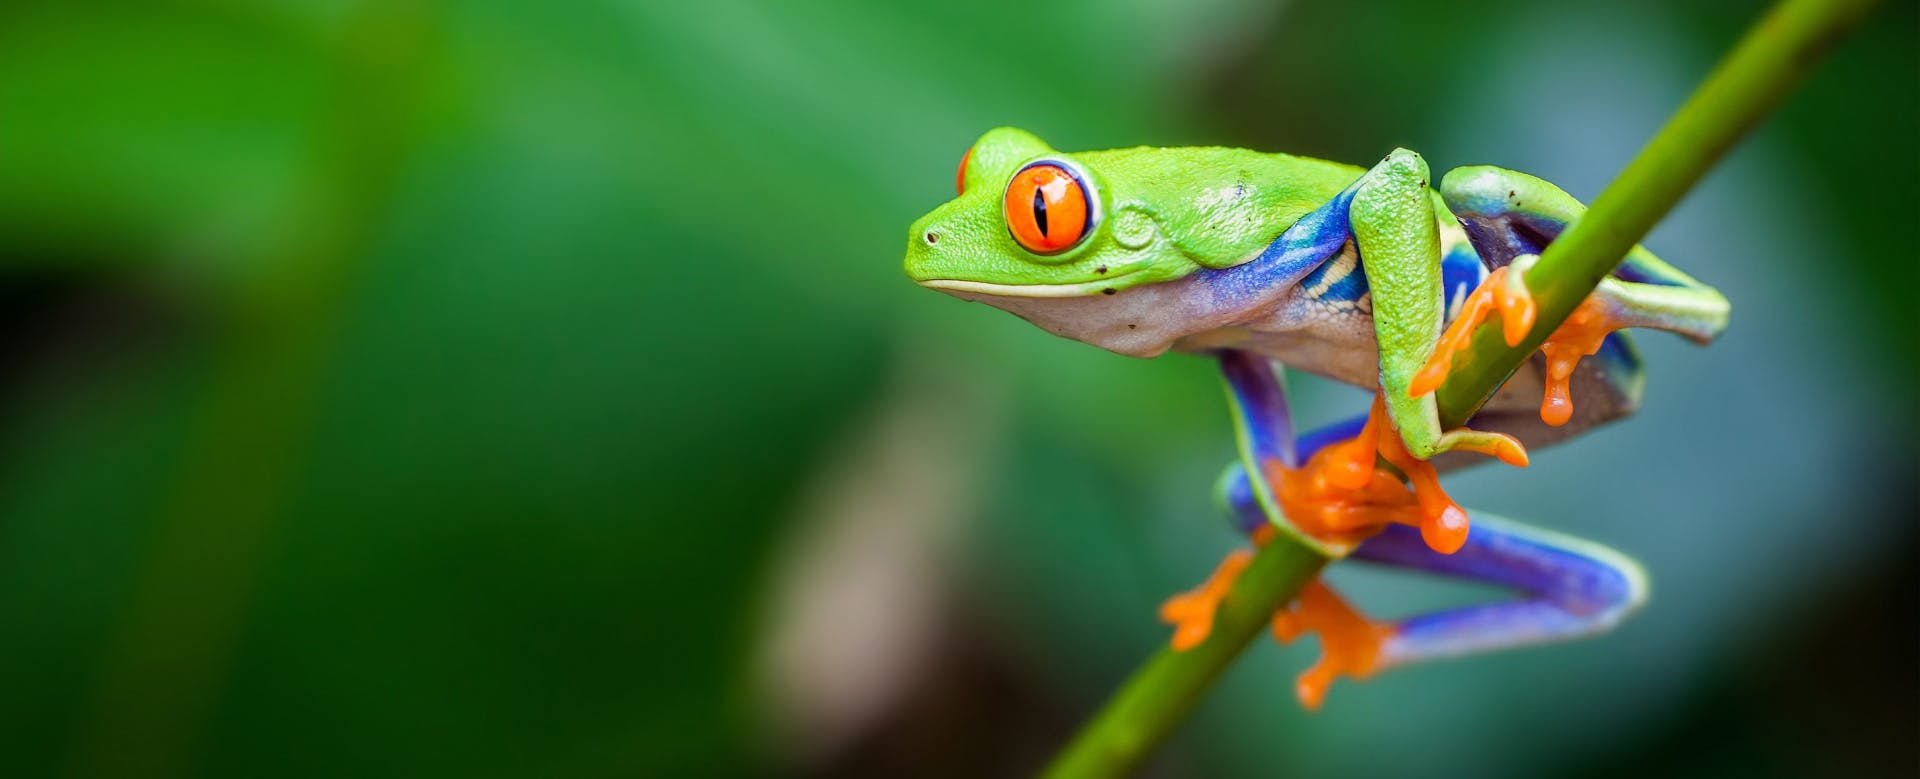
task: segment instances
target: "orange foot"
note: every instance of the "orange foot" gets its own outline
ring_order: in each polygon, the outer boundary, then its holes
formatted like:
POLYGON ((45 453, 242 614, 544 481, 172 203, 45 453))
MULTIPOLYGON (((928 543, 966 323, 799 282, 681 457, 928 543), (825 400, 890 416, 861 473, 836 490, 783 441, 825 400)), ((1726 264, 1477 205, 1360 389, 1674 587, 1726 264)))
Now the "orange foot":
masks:
POLYGON ((1321 636, 1322 658, 1297 678, 1296 693, 1303 706, 1309 710, 1318 710, 1334 678, 1343 675, 1356 679, 1366 678, 1378 669, 1381 647, 1393 631, 1392 626, 1371 621, 1354 610, 1328 587, 1317 579, 1307 585, 1295 603, 1273 615, 1272 628, 1276 639, 1285 644, 1307 632, 1316 632, 1321 636))
POLYGON ((1253 559, 1253 553, 1245 549, 1232 552, 1222 561, 1205 583, 1191 591, 1173 596, 1163 603, 1159 614, 1163 621, 1176 626, 1170 646, 1176 651, 1185 651, 1201 644, 1210 635, 1219 604, 1230 591, 1235 581, 1253 559))
POLYGON ((1509 280, 1510 267, 1501 267, 1492 271, 1464 302, 1461 312, 1445 330, 1428 360, 1410 383, 1410 394, 1415 397, 1433 392, 1443 383, 1451 368, 1453 357, 1470 343, 1473 331, 1497 310, 1502 320, 1504 338, 1509 346, 1518 345, 1530 329, 1537 315, 1537 307, 1518 275, 1509 280))
MULTIPOLYGON (((1349 543, 1362 539, 1392 521, 1418 527, 1431 549, 1448 555, 1463 547, 1470 529, 1466 512, 1441 488, 1435 468, 1428 462, 1414 458, 1387 420, 1384 400, 1377 395, 1366 423, 1357 438, 1322 449, 1304 468, 1290 470, 1269 463, 1267 476, 1273 485, 1283 514, 1306 534, 1349 543), (1390 474, 1376 467, 1376 456, 1402 472, 1413 489, 1410 496, 1390 474)), ((1526 454, 1517 442, 1503 436, 1487 447, 1470 446, 1466 448, 1493 455, 1511 464, 1525 466, 1526 454)))
POLYGON ((1564 425, 1571 417, 1574 409, 1570 391, 1570 379, 1580 360, 1598 351, 1607 335, 1623 326, 1605 303, 1595 295, 1589 295, 1568 318, 1541 346, 1547 365, 1545 387, 1540 413, 1543 421, 1552 426, 1564 425))
MULTIPOLYGON (((1430 357, 1410 383, 1409 393, 1416 397, 1435 391, 1447 378, 1455 354, 1469 345, 1472 333, 1496 311, 1501 316, 1503 337, 1509 346, 1519 345, 1531 328, 1537 314, 1536 306, 1521 280, 1525 269, 1510 266, 1495 269, 1465 301, 1461 312, 1443 333, 1430 357)), ((1608 334, 1624 326, 1601 300, 1591 294, 1540 347, 1548 363, 1540 416, 1550 426, 1560 426, 1570 420, 1573 410, 1569 381, 1580 359, 1597 351, 1608 334)))

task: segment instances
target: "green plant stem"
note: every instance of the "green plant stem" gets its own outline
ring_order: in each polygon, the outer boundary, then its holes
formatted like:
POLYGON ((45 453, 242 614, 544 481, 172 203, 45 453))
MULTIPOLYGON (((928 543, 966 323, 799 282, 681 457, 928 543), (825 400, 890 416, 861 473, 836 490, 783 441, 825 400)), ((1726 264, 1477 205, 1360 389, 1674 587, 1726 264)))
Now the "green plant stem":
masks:
POLYGON ((1480 328, 1436 394, 1443 428, 1462 425, 1567 317, 1620 260, 1738 140, 1770 112, 1830 48, 1865 15, 1878 0, 1786 0, 1775 6, 1716 68, 1691 97, 1592 204, 1588 211, 1548 246, 1525 279, 1538 307, 1538 320, 1520 345, 1507 347, 1496 328, 1480 328))
POLYGON ((1208 641, 1181 653, 1164 646, 1128 681, 1046 770, 1049 777, 1104 777, 1125 775, 1141 762, 1178 725, 1230 662, 1264 630, 1274 612, 1285 605, 1329 560, 1303 544, 1279 537, 1262 548, 1220 604, 1208 641))
MULTIPOLYGON (((1436 395, 1443 426, 1460 426, 1522 364, 1621 259, 1733 144, 1771 111, 1827 51, 1875 5, 1878 0, 1782 0, 1751 30, 1653 139, 1594 202, 1586 214, 1549 245, 1526 279, 1538 307, 1538 318, 1527 339, 1509 348, 1496 328, 1481 327, 1436 395)), ((1329 560, 1283 534, 1264 546, 1222 603, 1208 641, 1183 653, 1163 648, 1122 686, 1045 770, 1049 778, 1124 776, 1142 763, 1183 720, 1225 667, 1259 634, 1273 612, 1288 602, 1329 560)))

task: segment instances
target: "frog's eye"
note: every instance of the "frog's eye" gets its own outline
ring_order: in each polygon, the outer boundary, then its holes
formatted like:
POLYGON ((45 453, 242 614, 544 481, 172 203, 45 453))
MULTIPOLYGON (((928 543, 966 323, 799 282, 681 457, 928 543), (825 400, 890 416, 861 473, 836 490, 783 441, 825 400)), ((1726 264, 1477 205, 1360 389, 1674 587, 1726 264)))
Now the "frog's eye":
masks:
POLYGON ((1004 203, 1004 217, 1013 238, 1023 247, 1036 254, 1048 255, 1061 253, 1073 247, 1092 231, 1096 206, 1081 176, 1060 163, 1051 161, 1030 163, 1014 175, 1007 188, 1004 203))
POLYGON ((963 195, 965 191, 965 186, 967 169, 970 159, 972 150, 970 147, 964 154, 959 164, 956 176, 956 194, 963 195))

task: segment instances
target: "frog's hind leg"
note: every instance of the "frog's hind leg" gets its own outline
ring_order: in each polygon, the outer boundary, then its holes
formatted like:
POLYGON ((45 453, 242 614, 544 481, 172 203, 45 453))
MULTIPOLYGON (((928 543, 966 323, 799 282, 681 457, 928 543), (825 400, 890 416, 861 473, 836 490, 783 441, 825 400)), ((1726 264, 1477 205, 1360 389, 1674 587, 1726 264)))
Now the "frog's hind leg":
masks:
MULTIPOLYGON (((1585 212, 1585 206, 1554 185, 1530 175, 1488 166, 1453 169, 1442 181, 1439 192, 1447 208, 1459 219, 1474 247, 1493 272, 1467 300, 1409 389, 1419 395, 1436 389, 1450 370, 1452 356, 1467 344, 1475 326, 1498 313, 1508 344, 1519 344, 1533 323, 1533 304, 1524 282, 1525 274, 1548 244, 1585 212)), ((1581 358, 1596 353, 1612 331, 1630 327, 1652 328, 1676 333, 1706 344, 1724 328, 1730 308, 1724 296, 1664 262, 1637 244, 1595 291, 1541 347, 1546 357, 1545 390, 1540 417, 1550 425, 1562 425, 1572 416, 1571 377, 1581 358)))
MULTIPOLYGON (((1265 469, 1270 462, 1289 467, 1296 462, 1294 434, 1284 388, 1274 366, 1264 358, 1242 350, 1225 350, 1219 355, 1241 458, 1229 471, 1243 474, 1238 484, 1238 501, 1245 505, 1236 515, 1254 518, 1243 527, 1256 546, 1266 543, 1275 531, 1277 512, 1270 515, 1268 507, 1276 505, 1271 485, 1244 479, 1249 462, 1254 469, 1265 469)), ((1201 586, 1167 599, 1160 608, 1160 620, 1175 627, 1170 646, 1178 652, 1201 645, 1211 634, 1217 610, 1239 576, 1253 559, 1252 552, 1241 548, 1230 553, 1201 586)))
MULTIPOLYGON (((1453 169, 1442 180, 1439 191, 1445 205, 1459 220, 1474 247, 1490 268, 1504 267, 1540 253, 1572 223, 1585 213, 1587 207, 1552 183, 1527 174, 1490 166, 1472 166, 1453 169)), ((1725 326, 1730 307, 1724 296, 1662 260, 1641 245, 1635 245, 1596 290, 1611 301, 1624 327, 1644 327, 1672 332, 1704 344, 1716 336, 1725 326)))
POLYGON ((1606 632, 1643 604, 1647 591, 1646 577, 1638 564, 1619 552, 1594 543, 1476 512, 1468 543, 1456 556, 1438 555, 1425 548, 1416 534, 1389 528, 1355 551, 1356 559, 1504 586, 1523 594, 1518 600, 1452 609, 1400 620, 1381 651, 1381 667, 1580 638, 1606 632))
MULTIPOLYGON (((1367 619, 1320 581, 1311 582, 1292 605, 1275 615, 1273 626, 1277 640, 1289 641, 1309 631, 1321 635, 1322 658, 1299 677, 1295 692, 1307 708, 1318 708, 1333 680, 1341 676, 1360 679, 1386 669, 1410 663, 1579 638, 1607 631, 1644 602, 1647 590, 1644 574, 1634 561, 1606 547, 1475 512, 1466 544, 1450 555, 1432 551, 1415 527, 1391 524, 1356 548, 1351 558, 1503 586, 1521 594, 1516 600, 1446 610, 1387 623, 1367 619)), ((1241 528, 1253 528, 1265 516, 1251 500, 1250 485, 1243 470, 1230 470, 1222 488, 1241 528)))
MULTIPOLYGON (((1350 490, 1328 487, 1320 470, 1302 467, 1296 446, 1303 445, 1319 450, 1361 431, 1373 416, 1363 416, 1330 432, 1312 433, 1296 442, 1282 384, 1275 366, 1265 358, 1245 351, 1228 349, 1219 353, 1240 455, 1221 484, 1223 499, 1255 546, 1264 545, 1283 529, 1315 544, 1329 557, 1343 554, 1388 521, 1414 521, 1414 500, 1391 477, 1371 478, 1365 488, 1350 490), (1247 479, 1249 471, 1278 478, 1247 479)), ((1171 647, 1179 652, 1201 645, 1211 634, 1217 609, 1254 556, 1244 548, 1230 553, 1202 585, 1164 601, 1159 613, 1162 620, 1174 626, 1171 647)), ((1370 475, 1375 465, 1370 449, 1360 465, 1370 475)), ((1352 447, 1331 447, 1348 452, 1352 447)))

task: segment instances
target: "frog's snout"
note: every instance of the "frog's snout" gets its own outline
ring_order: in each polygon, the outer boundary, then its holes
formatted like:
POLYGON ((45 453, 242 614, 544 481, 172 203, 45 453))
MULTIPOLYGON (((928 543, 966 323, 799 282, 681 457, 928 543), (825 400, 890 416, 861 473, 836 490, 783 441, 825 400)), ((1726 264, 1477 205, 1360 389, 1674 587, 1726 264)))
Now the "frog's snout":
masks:
POLYGON ((913 224, 910 228, 905 256, 904 269, 909 278, 917 282, 922 282, 931 278, 930 273, 935 261, 934 256, 938 249, 944 233, 940 226, 932 218, 924 218, 913 224))

